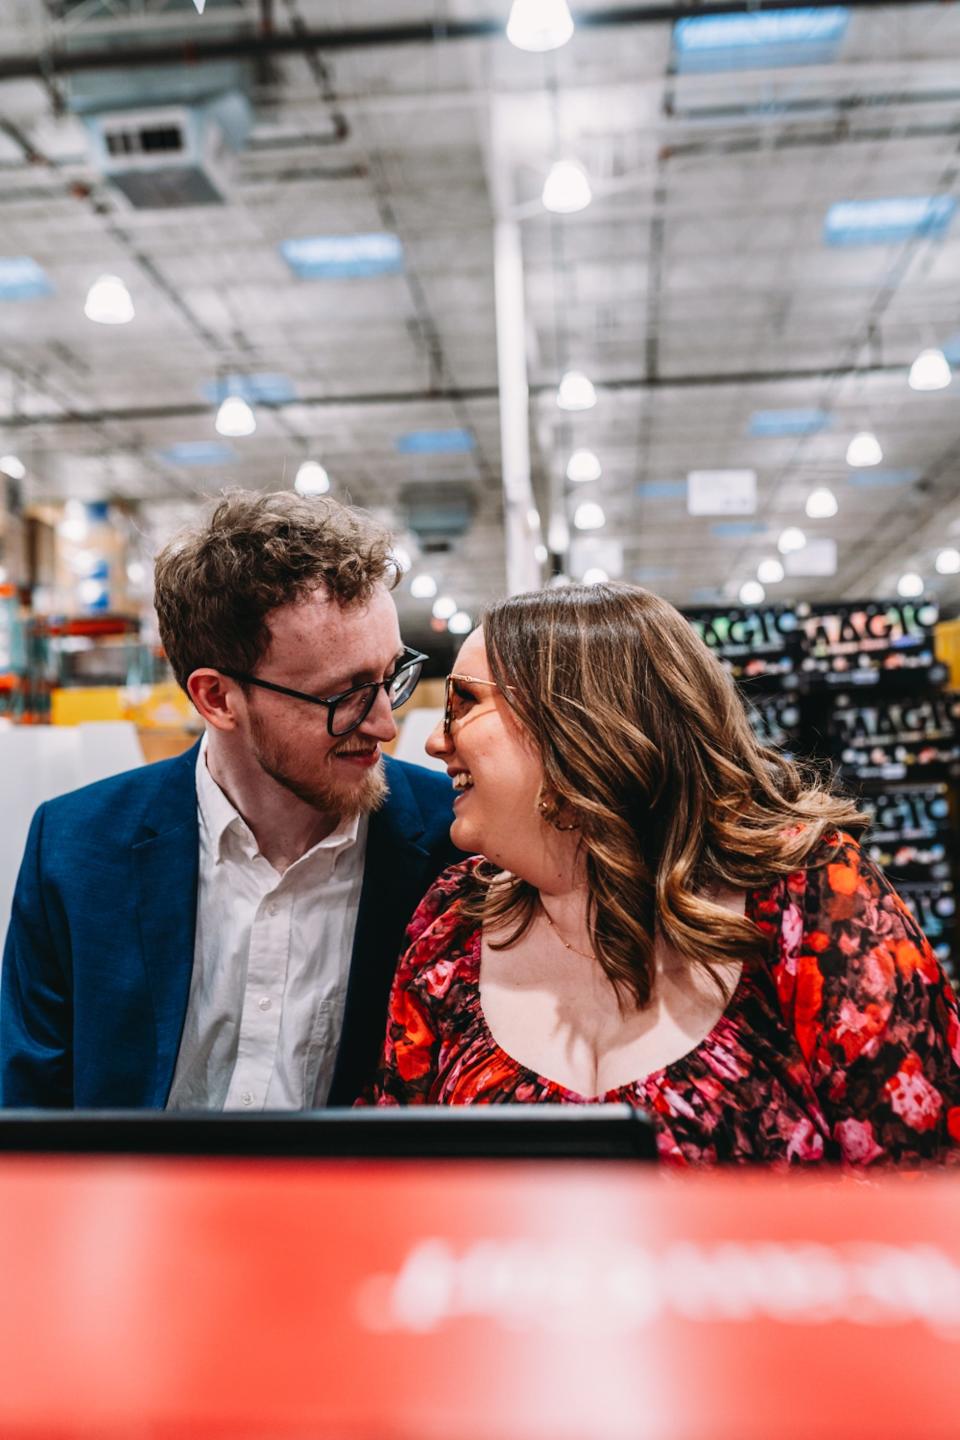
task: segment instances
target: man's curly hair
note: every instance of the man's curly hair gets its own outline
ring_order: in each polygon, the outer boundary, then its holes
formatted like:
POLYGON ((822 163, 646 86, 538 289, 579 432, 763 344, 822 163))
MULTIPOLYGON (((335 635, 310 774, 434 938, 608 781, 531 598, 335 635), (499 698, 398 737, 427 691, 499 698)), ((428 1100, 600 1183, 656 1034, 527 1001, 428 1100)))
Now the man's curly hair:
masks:
POLYGON ((389 532, 368 514, 325 497, 304 499, 289 491, 267 492, 236 491, 223 496, 202 522, 178 534, 158 555, 155 570, 155 600, 162 643, 179 685, 185 689, 190 674, 201 666, 236 672, 252 672, 269 646, 268 616, 275 608, 301 599, 323 587, 340 606, 367 600, 378 582, 393 587, 398 578, 389 532))

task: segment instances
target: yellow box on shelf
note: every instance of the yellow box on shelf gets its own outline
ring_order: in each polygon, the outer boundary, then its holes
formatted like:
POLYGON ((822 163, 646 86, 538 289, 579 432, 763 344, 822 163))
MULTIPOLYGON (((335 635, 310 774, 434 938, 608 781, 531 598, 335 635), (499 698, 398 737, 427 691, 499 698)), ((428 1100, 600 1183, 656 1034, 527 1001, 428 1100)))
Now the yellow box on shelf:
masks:
POLYGON ((56 725, 72 725, 91 721, 118 720, 132 721, 140 729, 199 728, 196 713, 179 687, 173 681, 150 686, 106 687, 73 687, 53 690, 51 697, 51 722, 56 725))
POLYGON ((935 626, 935 652, 938 659, 949 668, 949 685, 951 689, 960 690, 960 620, 953 619, 946 621, 942 621, 935 626))

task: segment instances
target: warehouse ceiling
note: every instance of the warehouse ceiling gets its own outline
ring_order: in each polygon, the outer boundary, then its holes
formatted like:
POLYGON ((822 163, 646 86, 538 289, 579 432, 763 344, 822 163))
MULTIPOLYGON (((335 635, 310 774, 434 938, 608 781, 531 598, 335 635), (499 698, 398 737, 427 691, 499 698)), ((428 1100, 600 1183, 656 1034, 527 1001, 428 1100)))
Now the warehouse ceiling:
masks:
MULTIPOLYGON (((600 566, 688 605, 733 600, 790 525, 805 531, 808 568, 831 568, 820 539, 837 542, 836 574, 794 575, 767 587, 768 600, 893 595, 903 571, 917 571, 946 608, 960 601, 960 576, 937 574, 934 557, 960 535, 960 380, 933 392, 910 389, 907 373, 920 350, 938 346, 960 363, 960 219, 951 214, 960 175, 960 8, 955 4, 826 7, 802 44, 794 31, 683 31, 670 4, 581 6, 572 42, 546 55, 521 52, 504 38, 508 0, 208 0, 202 17, 189 0, 0 0, 0 450, 24 461, 26 501, 130 501, 148 538, 164 534, 199 499, 228 486, 289 486, 304 458, 324 464, 335 494, 383 513, 400 532, 414 566, 400 594, 408 630, 426 624, 431 601, 410 596, 410 579, 425 570, 471 614, 507 586, 495 297, 495 225, 520 237, 532 492, 529 547, 550 539, 568 574, 600 566), (120 189, 96 148, 110 119, 170 106, 219 122, 235 150, 199 156, 214 202, 158 207, 120 189), (756 503, 701 516, 688 514, 689 472, 755 471, 756 503), (594 197, 578 214, 548 214, 539 196, 552 162, 568 156, 584 166, 594 197), (83 315, 88 287, 104 272, 122 277, 136 306, 132 324, 96 325, 83 315), (213 427, 218 400, 237 387, 255 399, 256 433, 224 442, 213 427), (570 367, 593 380, 596 406, 574 414, 557 408, 557 382, 570 367), (2 299, 2 257, 34 261, 43 278, 18 298, 2 299), (606 523, 563 546, 562 526, 585 500, 601 505, 606 523), (584 484, 564 479, 569 456, 579 448, 595 453, 603 474, 584 484), (874 432, 883 460, 867 468, 846 463, 850 438, 874 432), (834 517, 807 517, 810 490, 827 486, 839 502, 834 517), (280 247, 319 236, 304 279, 280 247), (835 211, 841 202, 897 202, 835 211)), ((707 7, 676 7, 676 16, 710 15, 707 7)))

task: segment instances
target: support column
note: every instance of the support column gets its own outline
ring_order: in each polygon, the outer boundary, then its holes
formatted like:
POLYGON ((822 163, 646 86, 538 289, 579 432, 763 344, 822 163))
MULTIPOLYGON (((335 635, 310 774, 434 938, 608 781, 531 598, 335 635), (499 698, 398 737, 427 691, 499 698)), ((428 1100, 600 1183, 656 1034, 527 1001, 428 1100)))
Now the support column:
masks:
POLYGON ((519 224, 515 220, 498 219, 494 227, 494 264, 500 423, 504 509, 507 592, 511 594, 540 587, 543 579, 533 549, 540 539, 539 527, 532 529, 528 518, 535 507, 530 474, 529 412, 522 254, 519 224))

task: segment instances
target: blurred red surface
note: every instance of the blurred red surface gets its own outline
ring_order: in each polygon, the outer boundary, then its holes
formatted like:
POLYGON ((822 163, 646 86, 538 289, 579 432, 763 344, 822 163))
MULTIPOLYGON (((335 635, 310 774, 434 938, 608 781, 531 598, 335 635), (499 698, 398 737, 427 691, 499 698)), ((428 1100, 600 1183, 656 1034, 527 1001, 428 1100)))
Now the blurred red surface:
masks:
POLYGON ((960 1395, 960 1191, 951 1176, 826 1179, 746 1173, 680 1176, 619 1164, 419 1163, 8 1158, 0 1161, 0 1436, 134 1440, 441 1440, 547 1440, 790 1440, 811 1437, 956 1436, 960 1395))

